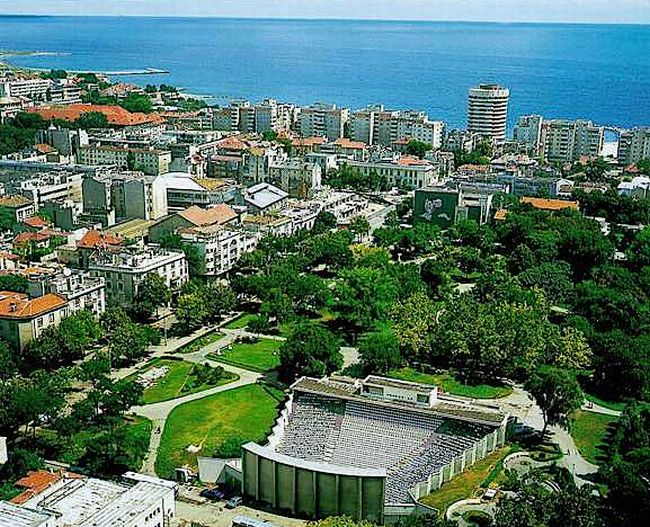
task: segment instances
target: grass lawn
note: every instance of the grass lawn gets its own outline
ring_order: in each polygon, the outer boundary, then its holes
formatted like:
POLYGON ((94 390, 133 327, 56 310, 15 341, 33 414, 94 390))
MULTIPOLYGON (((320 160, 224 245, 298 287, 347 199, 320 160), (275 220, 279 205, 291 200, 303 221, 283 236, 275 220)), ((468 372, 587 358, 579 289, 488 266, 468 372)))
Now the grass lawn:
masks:
POLYGON ((224 348, 221 351, 222 355, 209 354, 207 358, 220 362, 232 365, 256 372, 264 372, 272 370, 278 367, 280 363, 278 348, 282 345, 282 341, 260 338, 255 342, 250 344, 244 343, 234 343, 230 349, 224 348))
POLYGON ((600 464, 601 458, 607 454, 606 447, 606 439, 609 427, 615 423, 616 418, 606 415, 580 410, 578 410, 571 415, 571 434, 581 455, 588 461, 595 464, 600 464))
POLYGON ((440 387, 444 392, 455 395, 479 399, 489 399, 506 397, 512 393, 512 387, 505 385, 489 385, 485 384, 475 385, 464 384, 457 380, 451 373, 431 374, 421 373, 412 368, 407 368, 391 371, 390 377, 407 381, 436 385, 440 387))
POLYGON ((156 463, 156 473, 163 477, 172 477, 174 468, 186 465, 197 469, 196 454, 187 452, 187 446, 194 445, 203 447, 199 455, 210 455, 225 441, 235 438, 244 443, 250 441, 263 442, 276 419, 278 406, 284 398, 284 394, 278 390, 258 384, 254 384, 219 393, 202 399, 181 405, 172 411, 164 429, 156 463))
POLYGON ((443 515, 448 507, 456 501, 473 497, 482 484, 488 477, 493 470, 512 450, 508 447, 502 447, 491 454, 484 459, 476 463, 464 472, 456 476, 446 483, 439 489, 424 497, 420 501, 426 505, 436 508, 443 515))
POLYGON ((227 329, 241 329, 246 328, 251 319, 255 317, 256 315, 249 313, 244 313, 228 323, 224 327, 227 329))
POLYGON ((211 384, 205 383, 198 385, 195 383, 196 378, 193 373, 196 366, 192 363, 186 361, 163 359, 154 359, 146 366, 140 372, 155 368, 165 366, 169 368, 167 374, 163 377, 155 381, 153 385, 145 389, 141 400, 141 404, 150 404, 170 400, 179 397, 202 391, 237 380, 237 375, 230 372, 224 372, 218 382, 211 384))
POLYGON ((176 350, 176 353, 187 354, 194 353, 199 351, 203 348, 209 345, 222 339, 225 335, 216 331, 214 331, 198 338, 183 346, 176 350))

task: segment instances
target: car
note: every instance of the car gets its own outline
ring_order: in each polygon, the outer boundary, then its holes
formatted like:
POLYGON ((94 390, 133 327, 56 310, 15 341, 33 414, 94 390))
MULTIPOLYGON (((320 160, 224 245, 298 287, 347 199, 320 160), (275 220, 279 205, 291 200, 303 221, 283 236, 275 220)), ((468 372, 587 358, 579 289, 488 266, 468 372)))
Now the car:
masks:
POLYGON ((220 500, 224 498, 224 493, 221 491, 217 489, 205 489, 201 491, 200 496, 214 501, 220 500))
POLYGON ((225 507, 229 509, 233 509, 241 505, 243 500, 242 501, 242 497, 238 496, 235 496, 226 502, 225 507))

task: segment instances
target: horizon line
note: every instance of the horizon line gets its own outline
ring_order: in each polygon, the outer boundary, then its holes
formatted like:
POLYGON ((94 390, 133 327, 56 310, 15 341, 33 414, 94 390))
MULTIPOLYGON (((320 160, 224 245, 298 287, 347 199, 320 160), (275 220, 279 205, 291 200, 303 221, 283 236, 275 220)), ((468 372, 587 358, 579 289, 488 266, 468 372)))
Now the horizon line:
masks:
POLYGON ((547 21, 517 20, 508 20, 504 21, 484 19, 441 19, 391 18, 325 17, 259 16, 241 16, 201 15, 131 14, 40 14, 0 13, 0 18, 138 18, 161 19, 213 19, 232 20, 285 21, 324 22, 381 22, 388 23, 392 22, 413 23, 487 24, 502 25, 564 25, 587 26, 650 26, 650 22, 602 21, 575 21, 569 20, 547 21))

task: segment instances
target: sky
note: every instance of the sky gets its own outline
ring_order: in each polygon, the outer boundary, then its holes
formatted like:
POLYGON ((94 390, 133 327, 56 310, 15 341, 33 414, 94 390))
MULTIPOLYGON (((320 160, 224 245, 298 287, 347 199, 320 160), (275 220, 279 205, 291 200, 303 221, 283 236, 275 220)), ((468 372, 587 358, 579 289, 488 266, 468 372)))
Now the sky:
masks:
POLYGON ((310 18, 329 18, 425 20, 457 20, 515 22, 631 23, 650 24, 650 0, 0 0, 0 14, 174 16, 192 16, 310 18))

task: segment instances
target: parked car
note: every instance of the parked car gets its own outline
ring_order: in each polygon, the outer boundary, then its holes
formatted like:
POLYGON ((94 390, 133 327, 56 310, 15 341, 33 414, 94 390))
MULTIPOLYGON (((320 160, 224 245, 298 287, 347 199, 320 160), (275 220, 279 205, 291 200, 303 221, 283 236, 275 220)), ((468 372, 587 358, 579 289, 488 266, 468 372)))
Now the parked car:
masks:
POLYGON ((205 489, 201 491, 200 496, 209 499, 213 501, 217 501, 223 499, 225 494, 221 491, 217 489, 205 489))
POLYGON ((233 509, 241 505, 243 500, 242 501, 242 497, 238 496, 235 496, 226 502, 225 507, 229 509, 233 509))

